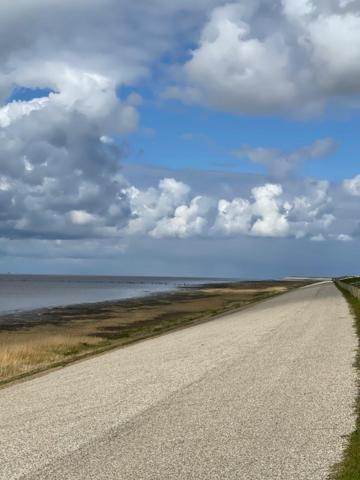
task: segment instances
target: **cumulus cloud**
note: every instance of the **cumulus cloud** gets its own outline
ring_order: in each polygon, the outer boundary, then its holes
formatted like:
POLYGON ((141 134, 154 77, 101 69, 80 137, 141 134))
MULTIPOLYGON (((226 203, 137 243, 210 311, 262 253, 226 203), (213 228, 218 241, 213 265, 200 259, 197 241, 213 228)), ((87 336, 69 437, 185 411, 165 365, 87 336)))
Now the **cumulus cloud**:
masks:
POLYGON ((246 234, 249 232, 252 218, 251 206, 249 200, 241 198, 236 198, 229 201, 230 200, 221 199, 218 203, 218 213, 214 227, 215 232, 222 233, 226 235, 246 234))
POLYGON ((290 230, 286 216, 286 212, 282 212, 277 199, 283 192, 282 186, 269 184, 264 186, 253 189, 253 193, 255 200, 254 207, 254 214, 258 217, 251 229, 251 232, 256 235, 261 236, 275 237, 288 235, 290 230))
POLYGON ((290 197, 285 194, 281 184, 266 184, 262 186, 253 188, 251 194, 251 199, 237 198, 231 201, 220 200, 218 204, 218 214, 213 228, 215 232, 225 235, 231 235, 242 234, 254 236, 273 237, 285 237, 292 236, 299 238, 327 231, 335 219, 331 212, 332 208, 331 199, 328 194, 329 184, 325 182, 319 182, 311 185, 306 195, 290 197))
POLYGON ((333 213, 334 207, 332 198, 329 191, 330 189, 330 185, 328 181, 324 181, 312 182, 307 183, 303 185, 304 194, 295 196, 291 203, 289 204, 288 215, 290 221, 296 224, 299 231, 305 233, 311 228, 328 229, 336 219, 333 213))
POLYGON ((163 179, 157 189, 151 188, 144 191, 139 190, 134 187, 125 190, 131 198, 130 202, 134 217, 124 229, 124 234, 148 234, 154 238, 172 237, 185 238, 191 236, 205 235, 209 236, 238 234, 271 237, 289 236, 291 232, 286 216, 286 211, 283 204, 277 198, 283 193, 280 185, 269 184, 254 188, 252 194, 254 201, 238 198, 228 201, 224 199, 219 199, 199 196, 189 199, 190 188, 186 185, 173 179, 163 179))
POLYGON ((196 46, 191 53, 191 58, 182 68, 183 85, 174 85, 167 90, 166 96, 181 98, 186 101, 207 104, 222 110, 238 113, 300 113, 308 115, 319 113, 329 100, 358 95, 360 91, 360 55, 359 51, 360 37, 360 2, 335 2, 331 0, 285 0, 270 3, 265 0, 252 1, 234 2, 219 6, 213 10, 196 46))
MULTIPOLYGON (((174 237, 248 235, 262 237, 315 236, 328 229, 334 221, 328 182, 313 183, 302 196, 289 196, 280 184, 265 184, 253 188, 250 198, 236 198, 228 199, 194 194, 189 185, 173 178, 163 178, 156 186, 142 190, 131 184, 121 175, 121 150, 111 136, 136 127, 137 115, 132 98, 121 103, 114 93, 114 85, 103 77, 72 72, 70 85, 64 83, 59 91, 41 99, 28 102, 15 102, 0 109, 0 116, 4 125, 0 132, 0 154, 3 159, 0 180, 0 199, 2 206, 0 218, 0 236, 12 238, 67 239, 84 238, 122 238, 133 235, 148 236, 155 238, 174 237), (73 89, 73 82, 82 87, 75 95, 73 89)), ((289 155, 294 164, 305 156, 314 158, 323 154, 332 146, 332 142, 326 139, 289 155)))
POLYGON ((336 142, 330 138, 323 138, 325 139, 320 139, 309 145, 298 149, 286 152, 277 149, 255 148, 244 146, 231 152, 234 155, 239 158, 247 158, 255 163, 259 164, 267 168, 269 174, 280 177, 285 176, 295 171, 304 161, 309 160, 323 158, 332 152, 336 147, 336 142))
POLYGON ((159 183, 157 187, 151 187, 145 190, 141 190, 133 186, 123 190, 123 193, 128 197, 131 211, 131 217, 127 225, 123 230, 123 235, 149 235, 155 238, 171 237, 184 238, 201 234, 207 225, 207 221, 206 217, 211 208, 214 203, 210 198, 199 196, 190 199, 191 188, 187 184, 178 181, 172 178, 164 178, 159 183))
POLYGON ((68 73, 77 71, 110 79, 116 87, 134 86, 152 73, 154 64, 160 64, 164 54, 174 58, 188 58, 186 51, 189 45, 196 45, 190 53, 191 58, 177 69, 174 84, 166 93, 170 96, 178 96, 187 101, 205 103, 227 111, 256 113, 317 112, 332 98, 355 96, 359 94, 360 56, 358 47, 360 40, 360 6, 358 1, 351 2, 327 0, 281 0, 270 3, 266 0, 247 0, 228 2, 224 0, 158 0, 129 2, 125 0, 84 0, 55 2, 51 0, 4 0, 0 6, 0 100, 5 100, 15 85, 37 88, 49 88, 58 92, 60 82, 71 82, 68 73))
POLYGON ((182 182, 177 181, 172 178, 164 178, 159 183, 157 188, 151 187, 146 190, 140 190, 134 186, 124 189, 123 192, 129 200, 132 217, 124 230, 124 234, 143 234, 154 229, 159 221, 165 217, 171 216, 177 207, 181 205, 187 199, 190 192, 190 187, 182 182))
POLYGON ((175 46, 177 35, 186 32, 190 38, 197 25, 204 21, 206 9, 218 4, 212 0, 163 2, 139 0, 136 4, 121 0, 84 0, 55 2, 51 0, 20 0, 16 2, 5 1, 0 4, 0 155, 0 234, 13 238, 84 238, 118 236, 133 213, 130 205, 132 197, 123 192, 129 185, 121 174, 120 162, 124 155, 119 142, 113 141, 114 136, 124 136, 138 127, 137 109, 143 99, 133 91, 120 101, 120 88, 132 86, 149 74, 153 63, 175 46), (39 98, 5 103, 16 87, 51 92, 39 98))
POLYGON ((292 195, 284 190, 281 185, 269 183, 252 188, 250 198, 237 197, 230 199, 218 198, 214 196, 194 196, 189 185, 171 178, 161 179, 158 186, 142 190, 132 186, 122 190, 123 194, 129 199, 131 217, 121 233, 125 236, 139 235, 160 238, 172 237, 185 238, 196 236, 209 237, 231 237, 240 235, 272 238, 291 237, 301 238, 315 236, 328 232, 334 221, 332 200, 329 194, 329 182, 310 182, 305 186, 303 195, 292 195))
POLYGON ((221 2, 214 0, 200 0, 196 2, 175 0, 170 1, 156 0, 138 0, 134 3, 126 0, 79 0, 75 1, 31 0, 3 0, 0 5, 0 95, 5 99, 14 84, 30 87, 44 87, 56 89, 57 79, 65 68, 77 69, 83 72, 96 73, 112 79, 117 85, 131 85, 148 74, 153 62, 165 52, 174 48, 177 35, 185 32, 190 35, 193 29, 204 21, 207 9, 212 8, 221 2))
MULTIPOLYGON (((171 94, 192 101, 211 104, 224 110, 257 113, 283 112, 302 107, 311 112, 328 98, 358 93, 359 68, 357 43, 358 3, 343 3, 342 8, 333 2, 290 1, 276 2, 271 8, 265 0, 228 3, 218 0, 161 0, 129 2, 124 0, 87 0, 54 2, 50 0, 5 0, 0 5, 0 224, 1 249, 10 252, 5 242, 10 238, 14 244, 37 243, 58 253, 67 247, 79 256, 76 241, 81 238, 85 251, 95 252, 100 238, 107 246, 106 251, 123 251, 122 239, 136 235, 154 239, 204 236, 313 237, 324 235, 335 222, 328 183, 320 182, 307 185, 302 195, 291 194, 284 184, 258 182, 249 195, 193 191, 190 185, 170 177, 161 179, 157 185, 144 188, 132 184, 122 175, 121 162, 125 155, 119 139, 138 128, 138 110, 143 98, 132 90, 145 77, 151 75, 152 66, 165 54, 185 47, 178 44, 178 37, 186 38, 194 44, 201 37, 184 67, 184 85, 176 85, 171 94), (7 100, 16 86, 47 91, 41 98, 11 102, 7 100), (336 38, 329 38, 329 31, 334 29, 336 38), (122 94, 122 87, 127 87, 128 94, 122 94), (345 45, 340 56, 339 44, 345 45)), ((271 174, 284 177, 296 169, 303 160, 323 157, 335 147, 332 139, 325 139, 295 151, 242 148, 237 152, 266 167, 271 174)), ((357 195, 357 179, 343 185, 357 195)))
POLYGON ((112 82, 101 76, 74 71, 67 71, 68 81, 59 80, 59 92, 28 102, 13 102, 0 109, 0 124, 1 191, 2 213, 0 219, 0 233, 14 237, 29 236, 47 237, 60 236, 100 236, 114 234, 128 214, 128 203, 121 190, 127 184, 120 172, 121 147, 103 139, 135 129, 137 122, 137 112, 130 103, 118 101, 112 82))
POLYGON ((359 197, 360 195, 360 175, 358 175, 353 178, 344 180, 343 185, 343 187, 346 192, 347 193, 352 196, 359 197))
POLYGON ((156 238, 167 237, 173 237, 184 238, 202 234, 207 226, 207 219, 205 218, 211 206, 211 202, 209 199, 199 196, 197 196, 191 200, 190 205, 181 205, 175 209, 173 216, 160 219, 157 223, 155 227, 150 233, 150 235, 156 238))

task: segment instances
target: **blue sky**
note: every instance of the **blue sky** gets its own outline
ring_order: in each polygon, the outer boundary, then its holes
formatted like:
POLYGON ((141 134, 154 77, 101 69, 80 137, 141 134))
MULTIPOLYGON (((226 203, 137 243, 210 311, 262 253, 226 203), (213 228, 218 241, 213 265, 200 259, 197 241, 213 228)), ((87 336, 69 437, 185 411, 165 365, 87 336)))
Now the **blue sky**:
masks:
MULTIPOLYGON (((184 106, 181 102, 157 100, 146 88, 137 88, 136 92, 142 97, 142 104, 139 109, 141 119, 139 129, 131 133, 126 139, 130 148, 128 161, 174 168, 190 168, 240 171, 258 173, 263 173, 265 169, 245 159, 240 160, 231 155, 231 151, 244 144, 289 150, 297 149, 322 137, 332 137, 338 145, 338 149, 325 160, 306 164, 300 169, 298 174, 338 181, 357 174, 359 170, 360 137, 354 135, 354 125, 360 123, 360 114, 355 111, 333 110, 316 118, 298 119, 275 116, 249 116, 228 114, 200 107, 184 106)), ((28 101, 50 95, 51 89, 31 89, 24 87, 15 87, 6 102, 28 101)), ((123 89, 130 95, 131 90, 123 89)), ((121 138, 117 139, 120 143, 125 139, 121 138)))
POLYGON ((0 271, 62 273, 164 274, 263 277, 303 274, 318 275, 356 273, 359 256, 360 221, 359 217, 360 177, 358 156, 360 140, 356 130, 360 114, 360 1, 300 0, 249 1, 198 0, 140 0, 134 5, 124 0, 107 0, 107 9, 101 1, 52 2, 47 0, 0 6, 0 138, 0 271), (31 25, 24 20, 33 17, 31 25))
POLYGON ((142 127, 154 130, 150 132, 136 132, 128 139, 132 149, 131 161, 177 168, 194 167, 201 169, 219 169, 224 168, 239 171, 261 172, 265 170, 245 159, 241 161, 233 157, 230 152, 243 144, 288 150, 296 149, 319 138, 328 137, 334 138, 338 145, 338 149, 324 161, 308 163, 300 170, 300 174, 338 181, 358 173, 360 142, 360 138, 353 131, 354 127, 360 120, 358 112, 348 112, 338 115, 334 113, 314 119, 298 120, 273 116, 268 117, 232 115, 199 107, 184 106, 178 102, 164 103, 145 99, 140 109, 142 127))

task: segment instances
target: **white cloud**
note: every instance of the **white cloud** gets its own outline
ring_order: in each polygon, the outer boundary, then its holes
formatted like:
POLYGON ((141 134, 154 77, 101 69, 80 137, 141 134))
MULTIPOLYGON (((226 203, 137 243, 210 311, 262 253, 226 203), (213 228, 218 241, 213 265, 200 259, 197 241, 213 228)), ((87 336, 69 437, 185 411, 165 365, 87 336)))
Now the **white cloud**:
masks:
POLYGON ((309 219, 315 219, 320 217, 325 218, 326 225, 329 221, 328 217, 330 214, 329 207, 331 207, 332 199, 329 193, 330 183, 324 180, 324 181, 313 182, 309 184, 310 190, 303 195, 295 197, 290 210, 290 215, 299 220, 305 222, 309 219))
POLYGON ((16 101, 8 104, 1 108, 0 109, 0 127, 5 128, 11 125, 11 123, 24 116, 30 115, 32 111, 40 110, 45 107, 49 100, 48 98, 39 98, 27 102, 23 101, 16 101))
MULTIPOLYGON (((198 25, 204 21, 207 10, 222 2, 218 0, 199 0, 195 2, 188 0, 174 0, 170 1, 158 0, 139 0, 132 2, 125 0, 66 0, 54 2, 53 0, 19 0, 15 2, 5 0, 0 3, 0 94, 0 98, 6 98, 14 84, 30 87, 49 87, 56 90, 57 78, 69 69, 99 75, 109 78, 117 85, 132 85, 149 74, 152 64, 165 52, 170 51, 175 46, 178 35, 186 34, 189 39, 198 25)), ((133 97, 133 107, 138 105, 138 98, 133 97)))
POLYGON ((70 216, 71 220, 74 224, 80 225, 84 225, 89 224, 96 222, 97 218, 92 214, 89 213, 84 210, 74 210, 70 212, 70 216))
POLYGON ((346 234, 340 234, 336 237, 338 241, 347 242, 352 241, 353 239, 350 235, 346 234))
POLYGON ((214 231, 227 235, 248 234, 252 218, 252 211, 250 203, 248 200, 240 198, 236 198, 230 201, 222 199, 218 202, 218 214, 214 226, 214 231))
POLYGON ((125 235, 148 234, 156 238, 169 237, 185 238, 190 236, 205 235, 247 235, 269 237, 282 237, 294 235, 287 219, 287 203, 279 198, 283 192, 281 185, 268 184, 252 189, 252 200, 237 198, 229 201, 224 199, 208 198, 197 196, 186 202, 190 194, 190 188, 186 185, 173 179, 165 179, 160 182, 158 188, 141 191, 132 186, 125 191, 129 195, 133 216, 124 230, 125 235), (217 210, 213 207, 217 204, 217 210))
POLYGON ((358 48, 360 41, 360 22, 359 11, 355 12, 346 12, 342 13, 334 11, 327 15, 318 15, 311 21, 303 25, 305 39, 308 43, 308 49, 315 67, 315 72, 319 87, 330 95, 343 95, 359 93, 360 61, 360 53, 358 48))
POLYGON ((360 196, 360 174, 353 178, 344 180, 343 185, 343 187, 346 192, 347 193, 352 196, 360 196))
POLYGON ((328 193, 329 187, 328 182, 316 182, 308 186, 306 194, 299 196, 287 196, 280 184, 266 184, 262 186, 253 188, 250 199, 237 198, 231 201, 220 200, 218 204, 218 213, 213 229, 215 233, 221 233, 225 235, 234 235, 239 234, 269 237, 290 237, 302 238, 306 236, 313 237, 328 231, 335 220, 335 216, 331 213, 333 208, 331 198, 328 193))
POLYGON ((110 80, 101 77, 68 70, 67 75, 70 79, 68 83, 59 76, 58 91, 44 98, 24 102, 14 102, 0 108, 0 119, 1 123, 0 138, 2 213, 0 220, 0 233, 12 236, 34 236, 50 238, 54 236, 102 236, 115 233, 110 229, 121 228, 129 213, 127 201, 120 191, 127 184, 121 175, 119 161, 122 156, 121 148, 109 140, 113 134, 126 132, 135 128, 137 123, 137 114, 134 107, 118 100, 114 86, 110 80), (95 228, 94 218, 101 218, 103 229, 95 228), (88 212, 83 217, 73 212, 88 212), (111 219, 112 225, 106 224, 111 219))
POLYGON ((160 181, 157 188, 152 187, 144 191, 142 191, 133 186, 123 190, 124 194, 128 197, 132 216, 128 224, 124 229, 125 234, 142 234, 154 229, 158 221, 165 217, 172 216, 176 208, 183 204, 186 200, 190 192, 190 187, 182 182, 179 182, 172 178, 165 178, 160 181))
MULTIPOLYGON (((66 68, 56 81, 56 93, 51 93, 47 98, 29 102, 17 102, 0 109, 0 118, 6 119, 0 134, 0 153, 3 159, 0 192, 3 212, 0 221, 0 232, 3 236, 53 239, 66 238, 108 238, 135 235, 150 236, 156 238, 225 235, 243 235, 267 237, 300 237, 319 234, 329 228, 334 220, 330 207, 327 181, 314 184, 306 195, 289 197, 280 184, 264 184, 252 189, 250 198, 233 198, 229 200, 213 195, 209 198, 192 193, 190 186, 173 178, 163 178, 157 186, 142 190, 128 183, 121 174, 120 163, 122 151, 112 139, 114 134, 126 132, 137 127, 137 114, 133 105, 140 100, 133 97, 121 103, 117 97, 113 80, 102 75, 66 68)), ((326 139, 288 154, 279 153, 280 159, 272 152, 251 151, 248 155, 284 173, 289 169, 282 164, 294 166, 304 158, 317 158, 333 148, 332 140, 326 139)))
POLYGON ((305 17, 310 15, 315 12, 315 6, 311 0, 283 0, 284 12, 288 17, 296 19, 305 17))
POLYGON ((258 236, 277 237, 287 236, 290 232, 290 227, 287 220, 286 213, 281 212, 280 206, 277 198, 283 193, 282 186, 269 184, 264 186, 253 189, 253 193, 255 200, 253 207, 254 214, 259 217, 255 222, 251 230, 251 234, 258 236))
POLYGON ((177 88, 168 90, 167 96, 179 96, 187 100, 204 102, 207 97, 214 106, 229 111, 253 112, 258 111, 272 111, 287 103, 293 103, 295 91, 288 74, 289 54, 288 49, 280 35, 274 34, 262 41, 251 36, 251 27, 242 19, 244 12, 243 6, 239 4, 228 4, 214 10, 208 23, 204 29, 199 44, 199 48, 194 50, 192 58, 185 66, 185 73, 192 87, 186 91, 177 88))
POLYGON ((10 190, 11 186, 8 179, 4 176, 0 176, 0 191, 6 192, 6 191, 10 190))
POLYGON ((133 216, 124 230, 124 235, 132 235, 136 234, 149 235, 156 238, 169 237, 185 238, 191 236, 204 235, 208 236, 219 235, 246 235, 276 237, 281 237, 292 235, 291 228, 287 221, 286 210, 282 202, 277 200, 283 193, 280 185, 269 184, 254 188, 252 192, 252 200, 237 198, 229 200, 197 196, 187 201, 190 195, 190 187, 173 179, 164 179, 159 184, 158 188, 150 188, 144 191, 131 187, 124 192, 129 196, 131 209, 133 216))
MULTIPOLYGON (((3 101, 0 111, 0 236, 7 239, 37 239, 44 244, 60 239, 67 244, 79 238, 96 244, 98 238, 109 239, 136 235, 154 238, 233 235, 273 237, 325 235, 335 222, 328 184, 320 182, 307 187, 303 194, 290 194, 286 184, 268 184, 261 181, 250 193, 235 194, 220 186, 222 193, 192 191, 190 186, 173 178, 163 178, 157 185, 144 188, 129 183, 121 173, 121 161, 125 154, 116 137, 133 131, 138 125, 138 109, 143 99, 136 93, 130 93, 120 100, 119 93, 125 85, 128 90, 139 83, 164 53, 183 51, 184 46, 177 43, 179 37, 194 42, 202 29, 199 42, 185 66, 185 91, 177 82, 176 91, 189 101, 210 102, 219 108, 236 112, 285 112, 299 108, 314 112, 327 97, 357 93, 359 84, 358 39, 358 3, 348 3, 337 9, 335 2, 287 1, 279 11, 279 1, 270 8, 265 0, 246 0, 240 3, 228 3, 218 0, 162 0, 129 2, 124 0, 86 0, 55 2, 48 0, 0 2, 0 97, 3 101), (31 88, 48 88, 52 91, 47 97, 4 104, 15 85, 31 88), (346 52, 341 57, 337 41, 345 45, 346 52), (335 38, 329 38, 329 30, 336 27, 335 38)), ((272 174, 283 176, 291 172, 306 158, 319 158, 332 150, 334 144, 329 138, 295 151, 248 149, 244 153, 254 161, 266 166, 272 174)), ((357 184, 354 178, 349 188, 357 193, 357 184)), ((143 134, 153 133, 143 128, 143 134)))
MULTIPOLYGON (((135 3, 122 0, 88 0, 54 2, 50 0, 0 2, 0 141, 0 200, 1 204, 0 235, 12 237, 45 238, 87 238, 119 235, 133 213, 131 203, 133 198, 123 191, 130 187, 121 174, 122 147, 112 139, 116 135, 125 135, 138 127, 138 109, 143 99, 130 89, 148 74, 153 64, 165 53, 174 47, 179 34, 186 32, 188 39, 204 19, 206 10, 217 4, 216 0, 200 0, 196 2, 174 0, 170 2, 140 0, 135 3), (15 87, 51 90, 49 95, 27 101, 15 101, 5 104, 15 87), (130 93, 120 101, 121 87, 126 87, 130 93)), ((181 195, 165 182, 161 187, 164 198, 171 200, 171 195, 181 195)))
MULTIPOLYGON (((283 0, 270 3, 266 0, 247 0, 228 2, 224 0, 171 0, 138 0, 134 3, 123 0, 103 0, 54 2, 50 0, 19 0, 15 2, 3 1, 0 5, 0 98, 5 101, 14 85, 34 88, 50 88, 57 92, 68 92, 67 102, 76 101, 78 92, 84 96, 93 82, 107 81, 114 88, 134 86, 151 73, 153 67, 161 62, 162 55, 174 52, 182 57, 189 44, 196 45, 191 53, 191 58, 177 69, 172 66, 167 70, 176 71, 174 83, 167 95, 180 97, 187 101, 208 104, 227 111, 258 113, 318 113, 327 100, 359 95, 360 57, 358 46, 360 42, 360 6, 358 1, 308 0, 283 0), (52 25, 50 35, 48 25, 52 25)), ((82 112, 101 114, 97 95, 87 94, 88 102, 82 102, 82 112)), ((11 115, 17 115, 16 110, 42 108, 37 100, 32 104, 11 106, 11 115)), ((128 99, 128 107, 137 108, 142 99, 134 92, 128 99)))
POLYGON ((198 196, 191 200, 190 205, 181 205, 176 208, 172 217, 166 217, 159 220, 154 228, 150 233, 150 235, 156 238, 167 237, 173 237, 184 238, 199 235, 203 233, 207 224, 206 216, 212 203, 208 199, 198 196))
POLYGON ((320 234, 315 235, 310 238, 311 241, 318 242, 322 242, 326 240, 323 234, 320 233, 320 234))
POLYGON ((253 2, 234 2, 219 6, 213 10, 196 46, 191 53, 192 57, 182 68, 183 82, 178 82, 167 90, 166 96, 182 98, 185 102, 206 104, 222 110, 238 113, 282 114, 287 113, 307 115, 318 114, 329 100, 337 101, 343 97, 356 97, 360 92, 360 2, 336 2, 329 0, 316 2, 312 0, 284 0, 270 4, 265 0, 253 2))

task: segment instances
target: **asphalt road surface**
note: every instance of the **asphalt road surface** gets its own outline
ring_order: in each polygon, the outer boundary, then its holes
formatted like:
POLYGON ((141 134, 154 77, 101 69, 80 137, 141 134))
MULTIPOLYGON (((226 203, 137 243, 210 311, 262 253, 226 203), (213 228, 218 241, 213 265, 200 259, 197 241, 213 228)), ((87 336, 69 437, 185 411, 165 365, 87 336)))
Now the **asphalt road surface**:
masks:
POLYGON ((356 394, 356 375, 352 366, 357 342, 346 301, 331 283, 297 290, 220 319, 145 341, 68 367, 29 381, 0 390, 0 479, 53 480, 123 480, 191 479, 198 480, 315 480, 326 479, 332 465, 340 460, 345 441, 343 437, 354 429, 353 405, 356 394))

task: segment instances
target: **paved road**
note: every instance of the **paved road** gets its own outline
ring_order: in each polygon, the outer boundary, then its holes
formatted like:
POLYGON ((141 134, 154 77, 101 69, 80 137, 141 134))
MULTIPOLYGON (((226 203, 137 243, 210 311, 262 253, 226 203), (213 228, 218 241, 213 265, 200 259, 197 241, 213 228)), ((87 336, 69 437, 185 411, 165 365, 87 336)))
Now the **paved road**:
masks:
POLYGON ((36 379, 0 391, 0 480, 24 479, 29 480, 116 480, 174 479, 195 480, 324 480, 331 466, 340 459, 344 441, 342 437, 354 428, 352 405, 356 394, 355 375, 352 364, 357 343, 346 302, 331 283, 298 290, 220 319, 140 343, 66 368, 36 379))

